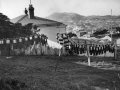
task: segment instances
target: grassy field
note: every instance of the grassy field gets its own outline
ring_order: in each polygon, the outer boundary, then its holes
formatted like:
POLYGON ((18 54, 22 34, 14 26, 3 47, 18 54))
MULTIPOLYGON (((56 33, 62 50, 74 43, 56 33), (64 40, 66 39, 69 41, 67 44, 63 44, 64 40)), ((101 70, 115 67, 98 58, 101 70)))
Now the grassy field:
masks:
POLYGON ((120 70, 120 62, 115 60, 111 57, 91 57, 91 66, 88 66, 87 63, 87 58, 83 56, 62 56, 61 58, 57 56, 15 56, 11 58, 7 58, 3 56, 1 57, 0 58, 0 75, 1 79, 0 84, 2 84, 3 83, 8 85, 5 86, 10 88, 8 89, 1 89, 6 87, 0 85, 0 90, 120 90, 120 76, 119 78, 120 70), (21 86, 20 88, 14 89, 10 86, 11 82, 8 84, 7 79, 9 81, 15 80, 18 81, 23 84, 24 87, 21 86), (6 79, 6 83, 5 81, 6 79))

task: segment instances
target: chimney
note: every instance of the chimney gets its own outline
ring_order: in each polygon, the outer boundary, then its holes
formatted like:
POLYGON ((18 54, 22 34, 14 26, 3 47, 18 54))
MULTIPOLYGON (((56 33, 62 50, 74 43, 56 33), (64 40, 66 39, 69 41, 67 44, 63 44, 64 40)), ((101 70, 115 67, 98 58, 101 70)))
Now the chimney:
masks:
POLYGON ((32 19, 34 18, 34 8, 31 3, 29 6, 29 18, 32 19))

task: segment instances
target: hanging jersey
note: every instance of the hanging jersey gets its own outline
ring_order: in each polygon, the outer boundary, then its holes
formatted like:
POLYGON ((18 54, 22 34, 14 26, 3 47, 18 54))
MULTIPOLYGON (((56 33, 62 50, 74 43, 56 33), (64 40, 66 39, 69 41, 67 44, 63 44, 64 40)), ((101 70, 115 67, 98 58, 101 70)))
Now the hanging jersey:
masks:
POLYGON ((29 47, 30 45, 30 41, 29 43, 28 37, 25 37, 24 39, 24 43, 25 47, 29 47))
POLYGON ((29 40, 30 45, 33 45, 34 41, 33 38, 34 40, 33 36, 29 36, 31 37, 28 37, 28 42, 29 40))
POLYGON ((8 38, 6 41, 6 50, 10 50, 11 49, 10 46, 10 40, 8 38))
POLYGON ((15 39, 13 39, 13 49, 17 49, 18 47, 17 40, 15 39))
POLYGON ((3 41, 4 40, 0 40, 0 50, 5 50, 5 45, 3 41))

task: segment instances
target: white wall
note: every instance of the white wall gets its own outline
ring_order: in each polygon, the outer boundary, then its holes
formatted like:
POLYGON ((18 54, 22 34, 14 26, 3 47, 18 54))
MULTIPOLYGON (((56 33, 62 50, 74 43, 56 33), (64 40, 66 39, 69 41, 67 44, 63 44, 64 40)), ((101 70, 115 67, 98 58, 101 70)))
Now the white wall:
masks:
POLYGON ((53 27, 41 27, 40 30, 41 28, 40 33, 41 34, 43 34, 47 36, 49 40, 51 40, 55 42, 57 42, 57 41, 56 37, 57 33, 61 32, 59 33, 65 33, 66 31, 65 27, 59 27, 61 28, 53 27))

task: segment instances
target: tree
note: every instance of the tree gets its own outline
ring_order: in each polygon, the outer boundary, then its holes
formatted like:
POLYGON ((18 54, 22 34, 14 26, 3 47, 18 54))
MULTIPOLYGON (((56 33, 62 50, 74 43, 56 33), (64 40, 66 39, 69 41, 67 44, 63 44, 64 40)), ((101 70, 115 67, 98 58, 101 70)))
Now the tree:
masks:
POLYGON ((94 33, 92 34, 98 35, 102 35, 108 33, 108 30, 104 29, 103 30, 97 31, 94 33))
POLYGON ((71 37, 76 37, 77 35, 71 32, 69 32, 68 35, 71 39, 71 37))
POLYGON ((0 14, 0 39, 7 38, 13 38, 18 37, 27 36, 32 34, 31 30, 32 26, 32 24, 30 23, 24 26, 23 26, 19 23, 13 24, 15 23, 10 22, 10 19, 5 15, 1 13, 0 14))

